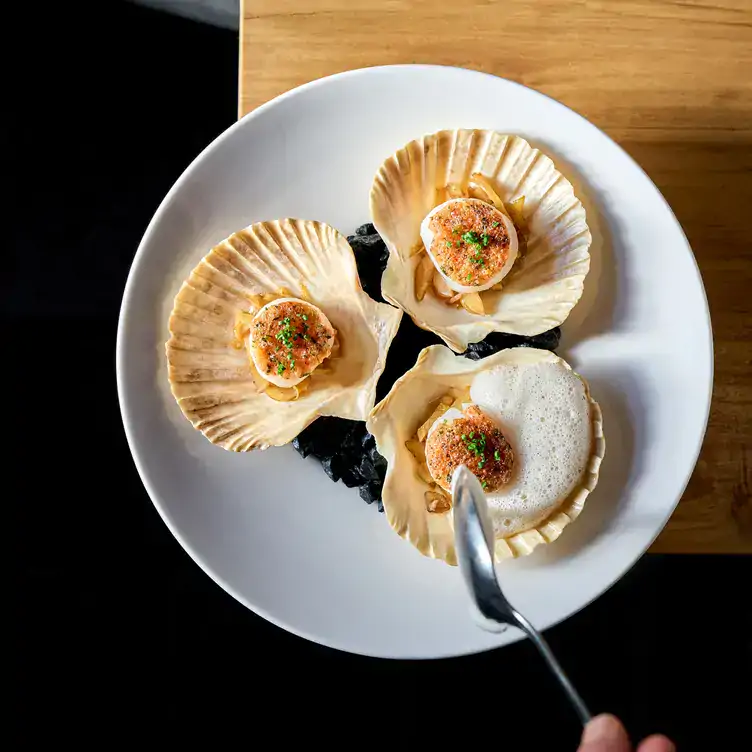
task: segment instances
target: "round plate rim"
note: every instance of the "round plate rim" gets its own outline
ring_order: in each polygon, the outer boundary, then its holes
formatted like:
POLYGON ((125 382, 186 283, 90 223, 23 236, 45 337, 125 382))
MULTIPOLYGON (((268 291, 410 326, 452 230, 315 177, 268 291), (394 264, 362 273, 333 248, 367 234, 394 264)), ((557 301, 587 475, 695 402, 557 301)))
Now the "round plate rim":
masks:
MULTIPOLYGON (((542 629, 548 629, 574 616, 613 587, 639 561, 662 531, 682 497, 696 465, 706 434, 712 400, 714 377, 714 348, 711 317, 707 296, 698 263, 683 229, 667 200, 646 172, 616 141, 578 112, 546 94, 514 81, 481 71, 455 66, 424 64, 398 64, 366 67, 343 71, 308 82, 288 90, 259 106, 239 119, 209 143, 188 165, 163 198, 144 232, 130 267, 121 302, 116 339, 116 383, 121 416, 129 449, 140 478, 155 508, 171 533, 194 562, 219 586, 248 609, 274 624, 297 636, 331 648, 362 655, 384 657, 380 654, 343 648, 318 635, 309 634, 256 606, 208 566, 178 530, 149 479, 131 428, 132 410, 122 375, 129 306, 134 293, 136 270, 143 262, 151 236, 177 194, 199 164, 226 139, 249 122, 284 101, 305 91, 326 85, 332 81, 387 70, 393 71, 422 69, 459 73, 472 77, 488 78, 525 91, 571 113, 585 125, 596 130, 630 161, 653 187, 669 214, 691 260, 703 299, 706 327, 705 337, 708 350, 707 394, 703 410, 704 416, 691 463, 678 495, 652 538, 604 587, 571 612, 546 624, 542 629)), ((495 648, 482 648, 450 652, 432 657, 418 656, 424 659, 471 655, 495 648)), ((521 640, 525 636, 519 633, 501 647, 521 640)))

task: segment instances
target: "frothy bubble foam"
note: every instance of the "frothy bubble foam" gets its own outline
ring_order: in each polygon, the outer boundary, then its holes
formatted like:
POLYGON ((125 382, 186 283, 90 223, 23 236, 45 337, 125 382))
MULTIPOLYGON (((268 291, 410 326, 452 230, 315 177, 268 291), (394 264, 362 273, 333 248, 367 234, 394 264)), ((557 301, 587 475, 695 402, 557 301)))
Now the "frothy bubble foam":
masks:
POLYGON ((486 496, 497 536, 507 536, 528 529, 547 517, 565 500, 578 484, 586 470, 592 444, 590 407, 582 380, 561 363, 538 363, 529 365, 502 366, 477 374, 471 386, 471 399, 492 419, 496 421, 515 452, 515 467, 511 481, 501 489, 486 496))

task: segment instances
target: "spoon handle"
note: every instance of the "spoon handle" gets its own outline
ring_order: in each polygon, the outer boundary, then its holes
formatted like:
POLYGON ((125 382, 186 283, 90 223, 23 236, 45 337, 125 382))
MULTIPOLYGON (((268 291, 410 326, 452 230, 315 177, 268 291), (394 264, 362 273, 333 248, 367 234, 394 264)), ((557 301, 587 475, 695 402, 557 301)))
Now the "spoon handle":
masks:
POLYGON ((514 617, 520 629, 526 633, 544 659, 564 690, 584 726, 590 721, 591 715, 583 700, 572 684, 544 638, 532 625, 529 621, 515 610, 513 610, 514 617))

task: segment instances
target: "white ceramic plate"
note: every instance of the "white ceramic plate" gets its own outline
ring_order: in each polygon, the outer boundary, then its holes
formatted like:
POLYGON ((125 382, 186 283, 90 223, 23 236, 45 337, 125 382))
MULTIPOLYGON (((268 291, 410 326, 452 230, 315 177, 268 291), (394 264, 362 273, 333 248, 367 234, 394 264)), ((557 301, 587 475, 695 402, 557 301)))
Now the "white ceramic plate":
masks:
POLYGON ((431 66, 396 66, 353 71, 314 82, 280 96, 233 125, 195 160, 165 198, 142 240, 127 283, 118 331, 117 374, 122 414, 131 450, 147 491, 172 532, 199 565, 235 598, 271 621, 309 639, 349 651, 384 657, 435 657, 465 654, 502 645, 520 638, 514 629, 497 636, 481 632, 473 623, 458 570, 426 558, 392 532, 383 515, 361 501, 356 491, 330 482, 313 459, 302 461, 290 446, 241 456, 214 447, 185 420, 169 393, 163 347, 172 300, 182 279, 214 243, 251 222, 287 216, 323 220, 348 233, 367 220, 371 181, 381 161, 412 138, 447 127, 489 128, 521 135, 545 149, 574 183, 584 202, 596 241, 584 297, 565 324, 560 354, 587 378, 603 410, 607 449, 599 484, 580 519, 556 542, 499 569, 511 602, 543 629, 575 613, 620 578, 656 537, 680 498, 696 461, 707 421, 712 382, 712 339, 706 299, 693 254, 670 208, 642 170, 602 132, 566 107, 520 85, 476 72, 431 66))

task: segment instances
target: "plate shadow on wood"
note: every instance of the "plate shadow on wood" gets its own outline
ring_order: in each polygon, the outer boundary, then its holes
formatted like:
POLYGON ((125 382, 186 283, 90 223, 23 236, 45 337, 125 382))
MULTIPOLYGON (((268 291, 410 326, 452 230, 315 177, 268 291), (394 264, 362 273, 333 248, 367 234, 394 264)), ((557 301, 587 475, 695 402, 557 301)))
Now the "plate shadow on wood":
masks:
POLYGON ((552 158, 557 168, 570 182, 586 213, 587 222, 592 236, 590 251, 590 269, 586 278, 582 296, 562 326, 562 332, 565 343, 580 341, 603 334, 617 331, 626 311, 629 298, 629 276, 624 266, 627 255, 620 240, 618 222, 608 208, 605 197, 597 198, 582 178, 577 168, 547 144, 536 140, 530 140, 531 144, 552 158))

